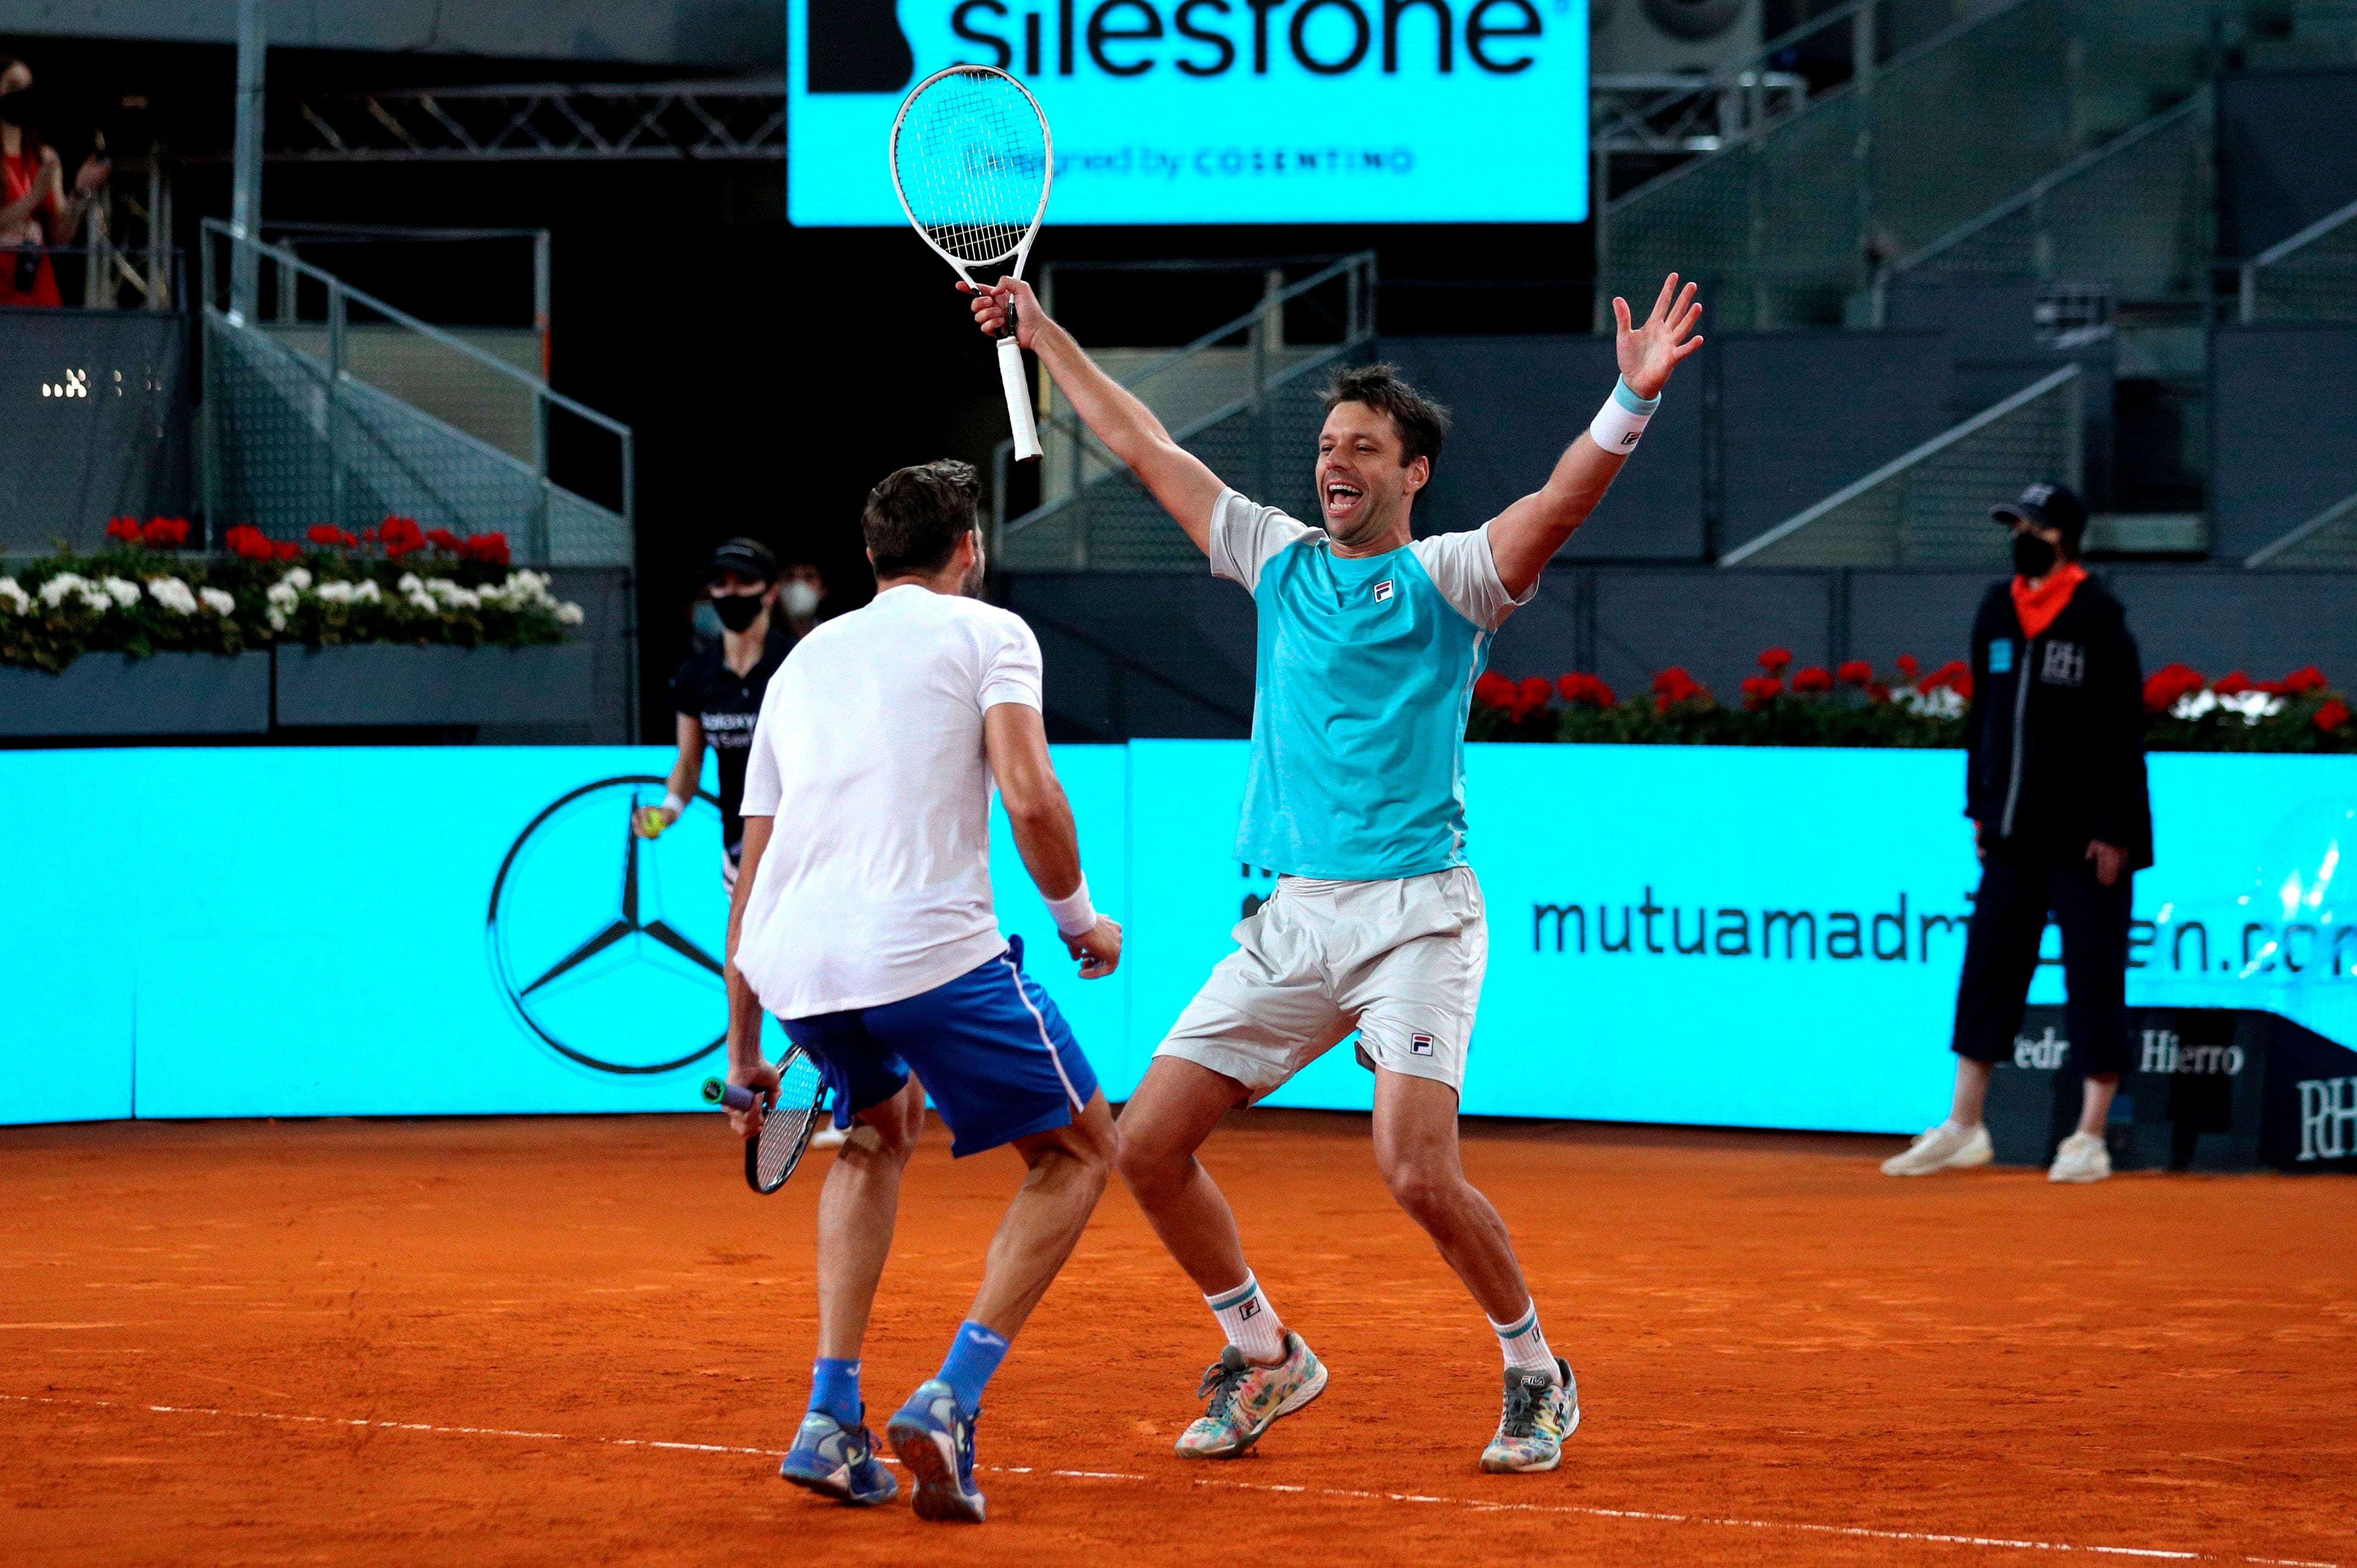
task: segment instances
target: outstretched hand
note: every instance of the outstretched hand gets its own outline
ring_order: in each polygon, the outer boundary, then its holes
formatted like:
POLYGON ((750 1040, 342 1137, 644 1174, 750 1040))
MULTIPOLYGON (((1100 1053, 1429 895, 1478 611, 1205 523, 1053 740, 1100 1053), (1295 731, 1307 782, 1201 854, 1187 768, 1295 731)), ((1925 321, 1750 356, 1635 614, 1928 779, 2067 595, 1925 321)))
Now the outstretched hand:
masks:
POLYGON ((1678 274, 1672 273, 1665 280, 1652 312, 1641 326, 1632 327, 1631 309, 1625 300, 1616 296, 1613 303, 1618 329, 1617 350, 1620 371, 1633 392, 1646 400, 1658 396, 1676 366, 1700 349, 1706 339, 1692 334, 1703 310, 1695 299, 1697 285, 1688 282, 1681 292, 1678 274))
POLYGON ((1003 276, 996 285, 979 287, 961 279, 955 286, 972 296, 971 306, 977 326, 987 336, 995 338, 1004 335, 1010 307, 1015 317, 1017 340, 1021 349, 1034 349, 1033 336, 1045 318, 1030 285, 1019 279, 1003 276))

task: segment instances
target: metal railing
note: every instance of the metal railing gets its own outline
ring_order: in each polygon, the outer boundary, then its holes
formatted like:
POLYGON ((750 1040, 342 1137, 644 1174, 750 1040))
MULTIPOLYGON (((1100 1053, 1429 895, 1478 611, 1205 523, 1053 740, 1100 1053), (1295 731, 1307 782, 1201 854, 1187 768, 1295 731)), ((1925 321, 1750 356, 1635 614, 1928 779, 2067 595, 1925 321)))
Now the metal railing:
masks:
POLYGON ((2352 202, 2249 260, 2238 271, 2238 318, 2244 325, 2267 320, 2357 321, 2357 202, 2352 202))
MULTIPOLYGON (((1301 516, 1315 515, 1310 452, 1324 417, 1321 372, 1361 351, 1374 338, 1376 270, 1374 252, 1344 257, 1290 285, 1268 292, 1254 309, 1145 364, 1121 381, 1149 405, 1213 406, 1175 423, 1172 436, 1240 489, 1301 516), (1337 341, 1307 344, 1286 342, 1286 310, 1329 303, 1337 341), (1224 397, 1203 390, 1224 384, 1236 390, 1224 397)), ((1002 441, 995 456, 994 553, 1000 565, 1014 570, 1150 571, 1197 567, 1200 554, 1114 455, 1054 395, 1040 422, 1043 503, 1015 518, 1005 515, 1013 444, 1002 441)))
POLYGON ((1882 58, 1871 5, 1839 10, 1809 27, 1849 26, 1857 66, 1851 77, 1737 145, 1698 156, 1609 203, 1600 203, 1598 328, 1614 295, 1650 298, 1668 270, 1702 281, 1715 299, 1720 329, 1843 322, 1883 260, 1910 254, 2010 197, 2075 153, 2067 86, 2072 22, 2066 0, 2009 0, 1882 58))
POLYGON ((2079 489, 2083 484, 2083 392, 2081 366, 2070 363, 1721 556, 1720 566, 1996 565, 2007 557, 2005 536, 1989 521, 1990 499, 2015 493, 2024 483, 2054 478, 2079 489))
POLYGON ((2246 567, 2278 566, 2287 567, 2357 568, 2357 493, 2352 494, 2252 554, 2243 563, 2246 567))
POLYGON ((2208 286, 2211 234, 2212 92, 2206 88, 2065 166, 1889 267, 1876 282, 1875 321, 1882 324, 1889 285, 1905 279, 1976 276, 2098 278, 2110 282, 2116 296, 2142 302, 2199 297, 2208 286))
POLYGON ((356 531, 395 514, 462 533, 504 532, 518 560, 544 565, 629 565, 634 559, 635 448, 631 427, 552 391, 544 380, 455 333, 434 327, 351 286, 285 249, 242 239, 218 220, 202 221, 204 482, 208 526, 215 542, 228 525, 249 522, 274 537, 299 538, 309 526, 325 521, 356 531), (217 280, 236 274, 242 259, 256 278, 255 320, 222 302, 217 280), (552 444, 563 444, 570 469, 604 469, 598 486, 559 485, 551 476, 552 444), (310 323, 285 304, 308 284, 324 304, 324 319, 310 323), (225 245, 232 265, 218 269, 214 253, 225 245), (266 280, 275 310, 260 308, 266 280), (584 487, 602 491, 605 502, 580 494, 584 487))

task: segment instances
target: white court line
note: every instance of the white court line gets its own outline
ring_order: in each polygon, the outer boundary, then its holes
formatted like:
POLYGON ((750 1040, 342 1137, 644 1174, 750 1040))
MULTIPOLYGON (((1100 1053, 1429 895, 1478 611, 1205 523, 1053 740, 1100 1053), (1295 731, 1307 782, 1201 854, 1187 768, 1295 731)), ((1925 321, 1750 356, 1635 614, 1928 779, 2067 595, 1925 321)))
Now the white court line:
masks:
MULTIPOLYGON (((2148 1548, 2089 1544, 1790 1521, 1679 1514, 1578 1505, 1515 1503, 1320 1487, 1200 1478, 1195 1487, 1387 1502, 1450 1506, 1475 1511, 1575 1515, 1622 1520, 1790 1532, 1999 1550, 2068 1552, 2181 1562, 2230 1563, 2266 1568, 2342 1568, 2335 1563, 2148 1548)), ((783 1450, 522 1430, 346 1418, 0 1393, 0 1401, 16 1403, 191 1414, 288 1423, 552 1441, 585 1442, 603 1445, 780 1458, 783 1450)), ((1147 1481, 1141 1474, 977 1465, 984 1472, 1077 1479, 1147 1481)))

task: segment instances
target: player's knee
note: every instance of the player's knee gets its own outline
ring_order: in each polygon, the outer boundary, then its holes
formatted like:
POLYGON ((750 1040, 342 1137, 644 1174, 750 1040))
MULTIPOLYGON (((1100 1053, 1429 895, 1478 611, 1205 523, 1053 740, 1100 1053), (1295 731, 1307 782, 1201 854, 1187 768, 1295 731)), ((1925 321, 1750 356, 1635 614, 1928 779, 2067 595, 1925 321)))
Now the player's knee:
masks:
POLYGON ((1113 1162, 1126 1187, 1143 1201, 1171 1188, 1183 1179, 1192 1155, 1152 1135, 1125 1127, 1120 1129, 1113 1162))
POLYGON ((1396 1203, 1412 1218, 1427 1226, 1446 1216, 1451 1209, 1460 1184, 1457 1175, 1437 1164, 1405 1158, 1388 1165, 1382 1174, 1396 1203))

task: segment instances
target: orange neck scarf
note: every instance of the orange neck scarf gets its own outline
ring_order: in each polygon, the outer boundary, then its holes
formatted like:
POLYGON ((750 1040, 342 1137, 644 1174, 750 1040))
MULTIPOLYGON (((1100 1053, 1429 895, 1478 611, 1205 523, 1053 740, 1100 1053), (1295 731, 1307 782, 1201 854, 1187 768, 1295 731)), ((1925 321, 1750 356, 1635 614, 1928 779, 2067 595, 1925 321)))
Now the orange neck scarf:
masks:
POLYGON ((2025 578, 2017 574, 2011 584, 2011 597, 2026 637, 2033 639, 2043 633, 2070 601, 2077 586, 2087 579, 2088 574, 2076 561, 2067 561, 2050 572, 2034 590, 2025 578))

